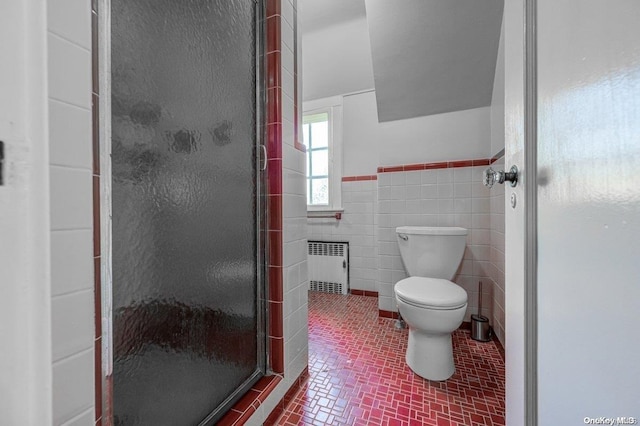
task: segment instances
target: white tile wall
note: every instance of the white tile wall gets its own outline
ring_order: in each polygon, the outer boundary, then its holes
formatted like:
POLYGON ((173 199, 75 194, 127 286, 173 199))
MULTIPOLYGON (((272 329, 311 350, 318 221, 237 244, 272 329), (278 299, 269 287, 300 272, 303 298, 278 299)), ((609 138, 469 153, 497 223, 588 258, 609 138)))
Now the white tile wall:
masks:
POLYGON ((77 141, 82 140, 91 140, 92 135, 91 116, 91 110, 55 100, 49 101, 49 112, 50 162, 54 165, 86 169, 91 166, 92 154, 92 148, 91 144, 78 144, 77 141))
MULTIPOLYGON (((54 99, 87 109, 91 109, 91 51, 72 40, 64 39, 49 31, 48 44, 49 55, 48 59, 49 73, 49 93, 50 99, 54 99)), ((88 13, 86 19, 90 19, 90 13, 88 13)), ((85 7, 78 2, 78 7, 85 7)))
POLYGON ((282 75, 288 74, 292 77, 282 79, 283 154, 283 243, 284 247, 283 260, 284 312, 285 358, 285 383, 289 386, 307 366, 308 360, 308 282, 306 250, 307 240, 306 217, 306 201, 305 174, 306 162, 305 154, 294 148, 294 121, 299 112, 295 110, 293 73, 294 63, 294 32, 293 28, 294 4, 288 0, 283 0, 281 5, 282 15, 281 27, 282 75))
POLYGON ((393 288, 396 282, 406 277, 396 240, 395 228, 404 225, 429 226, 460 226, 468 229, 467 244, 463 259, 456 275, 453 280, 465 289, 469 296, 469 306, 464 321, 470 321, 470 315, 477 312, 479 298, 478 287, 479 281, 483 281, 483 312, 487 313, 491 302, 492 287, 489 276, 491 250, 490 241, 490 205, 489 192, 482 184, 482 172, 486 167, 477 167, 455 168, 419 171, 384 173, 378 175, 378 215, 377 233, 378 263, 377 286, 379 293, 379 309, 389 311, 397 311, 394 297, 393 288))
POLYGON ((376 227, 377 187, 376 181, 350 181, 342 183, 342 197, 344 212, 341 220, 309 218, 308 223, 308 236, 309 240, 349 242, 349 249, 350 263, 349 267, 350 289, 377 291, 376 283, 377 269, 376 227))
MULTIPOLYGON (((281 47, 283 108, 282 112, 283 164, 283 278, 284 298, 283 302, 284 324, 284 339, 285 373, 283 379, 248 421, 246 425, 261 425, 297 378, 308 365, 308 278, 306 252, 307 236, 305 177, 305 154, 294 148, 294 121, 296 113, 300 121, 300 112, 294 109, 294 96, 293 77, 294 73, 293 30, 293 12, 297 2, 289 0, 282 0, 282 11, 283 19, 281 23, 282 41, 281 47)), ((301 57, 299 49, 297 53, 298 67, 300 71, 301 57)), ((298 50, 300 47, 300 33, 298 33, 298 50)), ((298 81, 298 89, 302 88, 301 81, 298 81)), ((296 105, 302 105, 299 99, 296 105)), ((298 78, 302 75, 299 71, 298 78)))
POLYGON ((94 425, 94 316, 92 207, 91 104, 91 17, 90 2, 79 2, 71 0, 62 0, 48 4, 49 125, 50 147, 50 168, 52 308, 53 419, 55 425, 94 425))
POLYGON ((55 34, 72 42, 88 50, 91 49, 91 23, 90 19, 91 13, 91 2, 79 2, 76 0, 57 0, 53 6, 49 5, 47 12, 48 28, 49 32, 55 34))
POLYGON ((52 345, 53 361, 56 362, 83 351, 87 349, 87 343, 93 341, 95 330, 94 321, 83 321, 78 319, 87 318, 92 319, 93 311, 94 293, 92 289, 82 291, 54 297, 52 301, 52 345))
POLYGON ((90 409, 79 415, 64 423, 62 426, 81 426, 88 425, 92 424, 93 420, 93 409, 90 409))
MULTIPOLYGON (((48 7, 49 79, 51 156, 52 250, 53 301, 53 403, 54 425, 93 425, 94 376, 93 329, 94 320, 92 289, 93 284, 91 214, 91 66, 90 3, 64 0, 48 7)), ((286 19, 282 24, 283 112, 283 165, 284 258, 285 362, 285 379, 250 420, 249 424, 260 424, 307 365, 307 318, 306 211, 304 191, 304 155, 293 148, 294 95, 293 90, 293 2, 284 0, 282 9, 286 19)), ((374 238, 365 240, 373 247, 374 238)))
MULTIPOLYGON (((51 202, 51 228, 54 230, 69 230, 92 229, 92 173, 89 169, 71 168, 51 165, 50 170, 50 178, 51 186, 50 190, 51 202)), ((78 140, 77 143, 91 143, 91 138, 86 141, 78 140)))
MULTIPOLYGON (((94 376, 93 372, 94 360, 94 354, 92 348, 62 360, 53 364, 53 421, 55 425, 60 425, 87 411, 92 410, 94 402, 94 376)), ((94 425, 93 421, 87 424, 94 425)))
POLYGON ((87 256, 87 253, 92 253, 93 248, 92 243, 92 230, 88 229, 64 231, 54 231, 51 235, 51 267, 52 295, 55 296, 86 290, 93 289, 93 256, 87 256))

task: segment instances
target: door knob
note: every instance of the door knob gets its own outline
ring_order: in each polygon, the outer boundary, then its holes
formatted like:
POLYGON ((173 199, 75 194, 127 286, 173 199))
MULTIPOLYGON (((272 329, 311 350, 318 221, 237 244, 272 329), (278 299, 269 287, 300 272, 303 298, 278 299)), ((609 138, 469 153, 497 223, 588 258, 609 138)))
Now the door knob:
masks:
POLYGON ((490 167, 484 171, 483 176, 483 182, 485 186, 491 188, 496 182, 502 184, 508 180, 513 188, 517 185, 518 177, 518 170, 515 165, 511 167, 510 172, 500 171, 495 171, 490 167))

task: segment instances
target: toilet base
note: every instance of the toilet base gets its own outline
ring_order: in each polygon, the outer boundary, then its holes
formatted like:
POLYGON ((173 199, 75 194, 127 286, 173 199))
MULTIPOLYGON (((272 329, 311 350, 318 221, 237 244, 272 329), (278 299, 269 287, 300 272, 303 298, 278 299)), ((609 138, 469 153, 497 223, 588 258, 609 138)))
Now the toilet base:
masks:
POLYGON ((410 328, 406 356, 406 361, 409 367, 418 375, 426 379, 436 381, 443 381, 449 379, 455 372, 451 334, 427 334, 416 329, 410 328))

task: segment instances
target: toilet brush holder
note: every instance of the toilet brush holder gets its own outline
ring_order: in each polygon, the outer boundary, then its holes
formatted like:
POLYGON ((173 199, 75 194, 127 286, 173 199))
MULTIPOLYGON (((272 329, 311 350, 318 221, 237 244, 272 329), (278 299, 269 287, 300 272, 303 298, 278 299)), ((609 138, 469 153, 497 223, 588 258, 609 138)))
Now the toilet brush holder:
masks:
POLYGON ((488 318, 484 316, 475 314, 471 316, 471 338, 476 341, 487 342, 491 340, 492 335, 492 331, 489 322, 488 318))
POLYGON ((477 341, 486 342, 490 341, 492 336, 492 331, 487 317, 481 315, 482 309, 483 290, 482 292, 483 284, 481 280, 479 283, 479 299, 478 314, 471 315, 471 338, 477 341))

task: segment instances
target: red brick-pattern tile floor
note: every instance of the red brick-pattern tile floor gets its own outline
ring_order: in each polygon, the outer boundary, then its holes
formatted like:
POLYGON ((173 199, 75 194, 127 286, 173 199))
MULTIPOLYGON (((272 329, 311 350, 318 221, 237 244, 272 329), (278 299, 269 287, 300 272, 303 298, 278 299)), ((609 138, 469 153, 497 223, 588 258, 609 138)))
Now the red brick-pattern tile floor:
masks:
POLYGON ((396 329, 394 320, 378 318, 377 298, 352 295, 348 296, 309 292, 309 379, 295 396, 278 421, 279 425, 421 425, 449 426, 468 425, 505 425, 505 374, 504 363, 495 344, 472 341, 468 331, 458 330, 453 334, 454 357, 457 372, 446 382, 427 381, 413 373, 404 361, 408 333, 407 329, 396 329))

